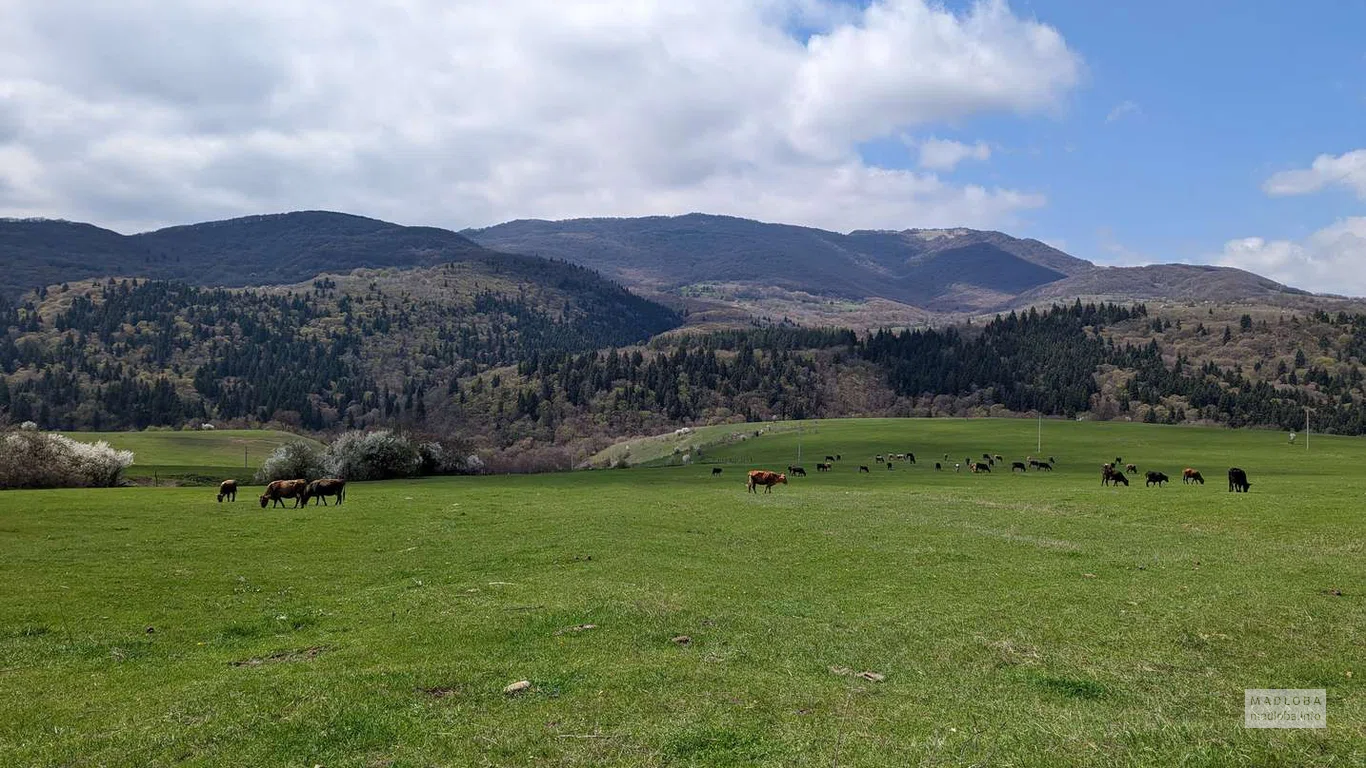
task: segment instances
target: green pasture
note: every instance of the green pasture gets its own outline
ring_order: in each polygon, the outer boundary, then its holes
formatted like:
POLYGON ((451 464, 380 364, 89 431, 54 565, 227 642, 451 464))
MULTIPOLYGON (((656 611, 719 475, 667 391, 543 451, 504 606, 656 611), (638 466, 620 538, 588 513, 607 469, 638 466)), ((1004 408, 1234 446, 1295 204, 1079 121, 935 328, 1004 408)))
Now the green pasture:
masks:
POLYGON ((1365 450, 1361 439, 1313 437, 1309 452, 1280 433, 1045 421, 1042 453, 1058 458, 1057 472, 935 473, 932 462, 990 452, 1014 460, 1035 452, 1035 421, 866 420, 814 423, 708 449, 694 466, 354 484, 343 507, 262 510, 248 492, 235 504, 216 504, 211 488, 144 488, 0 493, 0 766, 288 765, 365 766, 490 765, 753 766, 1352 766, 1366 764, 1365 450), (1245 730, 1244 688, 1326 688, 1329 727, 1318 730, 1245 730), (1117 456, 1176 478, 1168 487, 1101 488, 1098 464, 1117 456), (744 470, 792 464, 799 440, 808 475, 763 495, 745 493, 744 470), (1232 464, 1248 470, 1251 493, 1227 493, 1224 472, 1232 464), (918 465, 873 466, 874 453, 915 451, 918 465), (1182 486, 1183 466, 1202 469, 1207 486, 1182 486), (831 474, 813 471, 826 453, 844 456, 831 474), (506 696, 504 686, 523 679, 532 689, 506 696))
POLYGON ((131 478, 146 482, 153 478, 182 482, 216 484, 223 479, 230 478, 246 481, 251 479, 263 460, 280 445, 296 441, 315 442, 309 438, 285 432, 266 430, 243 430, 169 431, 152 430, 137 432, 63 432, 70 438, 85 442, 107 441, 115 449, 134 451, 135 459, 127 474, 131 478))

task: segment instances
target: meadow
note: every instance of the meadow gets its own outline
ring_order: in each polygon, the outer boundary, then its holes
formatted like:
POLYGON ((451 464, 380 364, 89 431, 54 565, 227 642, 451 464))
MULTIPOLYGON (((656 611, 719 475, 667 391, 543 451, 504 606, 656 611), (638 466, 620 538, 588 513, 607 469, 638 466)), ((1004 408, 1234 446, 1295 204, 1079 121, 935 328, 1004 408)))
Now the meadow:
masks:
POLYGON ((133 451, 136 459, 126 475, 145 484, 154 478, 158 481, 216 483, 227 478, 249 481, 262 460, 280 445, 297 441, 313 443, 312 439, 286 432, 266 430, 152 430, 137 432, 63 432, 70 438, 85 442, 105 441, 116 449, 133 451))
POLYGON ((353 484, 343 507, 262 510, 247 487, 236 504, 216 504, 211 488, 140 488, 0 493, 0 766, 302 765, 943 766, 1339 766, 1366 764, 1366 585, 1363 561, 1366 442, 1314 435, 1309 451, 1277 432, 1045 421, 1041 454, 1058 458, 1056 472, 935 473, 932 462, 990 452, 1018 460, 1035 451, 1036 423, 1028 420, 853 420, 807 423, 707 449, 693 466, 353 484), (1244 688, 1327 688, 1328 728, 1315 730, 1244 730, 1244 688), (1168 487, 1101 488, 1098 465, 1117 456, 1175 478, 1168 487), (762 495, 745 493, 744 470, 792 464, 799 444, 809 475, 762 495), (908 451, 920 462, 856 473, 874 454, 908 451), (1223 471, 1236 464, 1249 472, 1251 493, 1229 494, 1223 471), (1182 486, 1182 467, 1202 469, 1208 485, 1182 486), (839 452, 834 472, 816 474, 814 462, 839 452), (523 679, 531 689, 509 696, 503 687, 523 679))

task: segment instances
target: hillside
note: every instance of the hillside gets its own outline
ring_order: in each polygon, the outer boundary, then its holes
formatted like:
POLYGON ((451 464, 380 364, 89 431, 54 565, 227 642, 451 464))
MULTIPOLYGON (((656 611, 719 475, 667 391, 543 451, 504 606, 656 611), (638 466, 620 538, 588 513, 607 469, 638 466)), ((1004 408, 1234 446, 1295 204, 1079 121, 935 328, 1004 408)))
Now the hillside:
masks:
POLYGON ((12 298, 39 287, 90 278, 133 277, 185 281, 195 285, 232 287, 294 283, 325 273, 362 268, 433 266, 445 263, 475 260, 488 263, 507 258, 502 254, 493 254, 452 231, 425 227, 407 227, 357 216, 316 211, 257 216, 176 227, 127 236, 87 224, 53 220, 0 220, 0 292, 12 298))
POLYGON ((1227 301, 1303 293, 1240 270, 1182 265, 1161 265, 1133 268, 1102 268, 1034 240, 1015 238, 1002 233, 969 229, 835 232, 712 215, 628 219, 526 220, 462 232, 485 247, 561 259, 598 270, 634 288, 744 308, 750 315, 862 327, 903 324, 916 311, 941 317, 993 311, 1088 296, 1138 301, 1213 298, 1227 301))
POLYGON ((675 312, 636 296, 582 268, 538 259, 498 257, 412 270, 357 270, 293 286, 246 290, 203 288, 174 282, 117 280, 79 282, 47 290, 15 307, 0 302, 0 408, 14 421, 34 420, 44 428, 102 430, 214 421, 243 426, 275 422, 294 428, 318 430, 401 421, 422 422, 427 388, 541 355, 639 343, 679 324, 675 312))

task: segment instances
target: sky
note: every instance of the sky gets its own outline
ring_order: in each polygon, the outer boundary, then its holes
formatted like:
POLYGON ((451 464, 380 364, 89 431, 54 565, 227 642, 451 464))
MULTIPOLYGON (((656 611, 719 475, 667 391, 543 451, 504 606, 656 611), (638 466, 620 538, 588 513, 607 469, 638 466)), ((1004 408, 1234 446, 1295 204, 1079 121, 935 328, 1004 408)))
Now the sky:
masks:
POLYGON ((261 213, 320 208, 456 230, 514 219, 717 213, 838 230, 968 226, 1033 237, 1100 264, 1209 263, 1240 267, 1310 290, 1366 296, 1366 3, 1339 0, 1110 3, 1091 0, 689 0, 393 0, 359 3, 342 0, 123 0, 0 0, 0 216, 65 218, 127 231, 261 213))

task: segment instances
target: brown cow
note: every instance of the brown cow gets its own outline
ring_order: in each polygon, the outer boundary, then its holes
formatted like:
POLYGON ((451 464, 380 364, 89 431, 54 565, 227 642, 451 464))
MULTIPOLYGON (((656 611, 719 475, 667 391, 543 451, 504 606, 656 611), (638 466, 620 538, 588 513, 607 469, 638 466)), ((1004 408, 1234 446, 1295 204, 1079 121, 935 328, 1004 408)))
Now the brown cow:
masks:
POLYGON ((1192 484, 1197 483, 1203 485, 1204 483, 1204 479, 1201 473, 1197 470, 1188 467, 1183 470, 1183 483, 1188 484, 1192 484))
POLYGON ((300 498, 307 494, 308 481, 301 479, 294 480, 279 480, 271 482, 266 488, 265 492, 260 497, 260 504, 263 509, 269 504, 283 506, 282 499, 287 498, 295 499, 295 508, 300 506, 300 498))
POLYGON ((761 485, 765 486, 765 493, 769 493, 775 484, 788 484, 787 475, 764 470, 753 470, 748 473, 748 480, 747 487, 748 491, 757 493, 756 486, 761 485))
POLYGON ((301 498, 302 504, 306 505, 310 499, 316 499, 315 504, 319 501, 327 507, 326 497, 334 496, 339 507, 343 501, 345 492, 345 479, 325 478, 309 482, 301 498))
POLYGON ((235 498, 237 490, 237 481, 233 479, 229 479, 223 481, 220 485, 217 500, 221 504, 226 497, 230 501, 235 502, 235 498))

